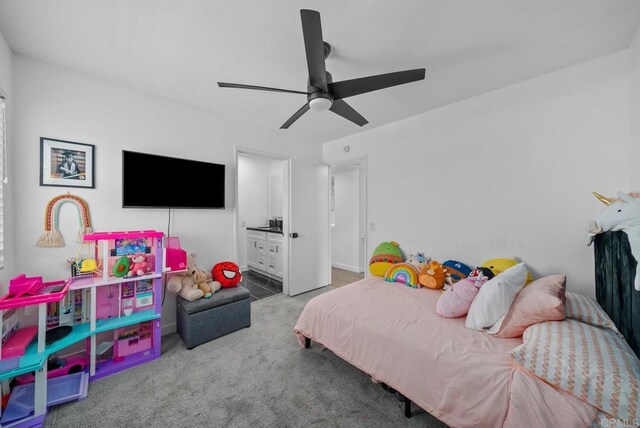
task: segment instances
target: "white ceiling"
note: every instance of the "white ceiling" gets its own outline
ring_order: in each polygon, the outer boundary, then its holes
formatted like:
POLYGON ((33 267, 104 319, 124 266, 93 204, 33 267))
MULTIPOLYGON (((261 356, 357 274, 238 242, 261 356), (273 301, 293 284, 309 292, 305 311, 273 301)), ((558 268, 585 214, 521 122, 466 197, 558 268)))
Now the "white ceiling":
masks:
POLYGON ((361 128, 329 112, 308 112, 286 132, 305 141, 324 142, 369 129, 627 47, 640 23, 640 1, 636 0, 362 0, 340 1, 277 0, 267 1, 229 0, 0 0, 0 31, 16 53, 74 69, 127 85, 276 129, 306 101, 303 95, 217 88, 216 81, 221 81, 306 90, 307 72, 299 9, 306 8, 320 10, 324 37, 334 49, 326 64, 335 81, 426 66, 427 80, 346 99, 371 123, 361 128))

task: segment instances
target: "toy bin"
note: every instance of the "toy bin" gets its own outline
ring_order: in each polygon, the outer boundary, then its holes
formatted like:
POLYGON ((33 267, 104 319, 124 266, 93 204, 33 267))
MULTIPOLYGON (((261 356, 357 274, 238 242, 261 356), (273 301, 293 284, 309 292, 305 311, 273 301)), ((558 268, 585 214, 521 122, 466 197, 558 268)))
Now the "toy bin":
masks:
POLYGON ((168 237, 165 242, 166 242, 165 255, 165 262, 164 271, 168 272, 181 271, 187 269, 187 255, 185 250, 181 249, 180 242, 178 237, 168 237))
POLYGON ((189 349, 251 325, 250 291, 241 286, 230 288, 224 288, 214 294, 208 299, 201 299, 191 302, 177 296, 177 331, 188 349, 189 349))

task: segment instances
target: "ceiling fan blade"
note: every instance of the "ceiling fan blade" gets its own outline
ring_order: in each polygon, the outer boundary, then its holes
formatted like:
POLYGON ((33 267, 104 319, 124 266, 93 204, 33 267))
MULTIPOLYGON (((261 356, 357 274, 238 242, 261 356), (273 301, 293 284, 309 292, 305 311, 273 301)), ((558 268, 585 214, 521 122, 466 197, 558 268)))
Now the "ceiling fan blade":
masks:
POLYGON ((409 70, 354 79, 331 83, 328 85, 329 91, 336 100, 399 85, 421 80, 425 79, 425 68, 409 70))
POLYGON ((267 91, 280 92, 308 95, 308 93, 299 91, 276 88, 266 87, 252 85, 238 84, 233 83, 217 82, 219 87, 223 88, 227 88, 246 89, 267 91))
POLYGON ((332 105, 329 110, 360 126, 367 125, 368 121, 349 105, 345 101, 341 100, 334 100, 332 105))
POLYGON ((320 16, 319 12, 313 10, 301 9, 300 13, 301 17, 303 33, 309 76, 309 84, 327 93, 327 86, 324 49, 320 16))
POLYGON ((280 127, 280 129, 287 129, 297 120, 305 113, 310 109, 308 104, 309 103, 305 104, 280 127))

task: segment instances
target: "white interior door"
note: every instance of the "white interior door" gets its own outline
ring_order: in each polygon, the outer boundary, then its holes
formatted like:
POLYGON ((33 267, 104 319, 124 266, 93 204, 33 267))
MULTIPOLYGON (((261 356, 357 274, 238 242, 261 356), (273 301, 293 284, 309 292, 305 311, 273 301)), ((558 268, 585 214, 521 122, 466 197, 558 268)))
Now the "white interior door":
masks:
POLYGON ((284 222, 285 238, 288 264, 285 274, 285 289, 291 296, 306 292, 330 284, 329 198, 330 175, 328 165, 300 160, 289 160, 287 165, 288 173, 288 183, 285 183, 285 188, 288 192, 289 209, 284 222))

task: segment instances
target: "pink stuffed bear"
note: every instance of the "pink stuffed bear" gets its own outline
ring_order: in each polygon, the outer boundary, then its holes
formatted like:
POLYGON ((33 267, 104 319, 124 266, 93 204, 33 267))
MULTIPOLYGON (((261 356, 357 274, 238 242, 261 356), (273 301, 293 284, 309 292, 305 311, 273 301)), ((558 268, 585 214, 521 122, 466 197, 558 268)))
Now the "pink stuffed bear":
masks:
POLYGON ((488 277, 484 275, 481 270, 474 270, 468 277, 456 283, 441 295, 437 302, 436 309, 437 315, 446 318, 454 318, 463 316, 467 314, 474 299, 482 285, 487 281, 488 277))
POLYGON ((129 272, 127 273, 127 277, 137 276, 141 276, 147 274, 152 269, 148 265, 146 259, 146 255, 142 253, 137 253, 131 257, 130 263, 131 261, 129 272))

